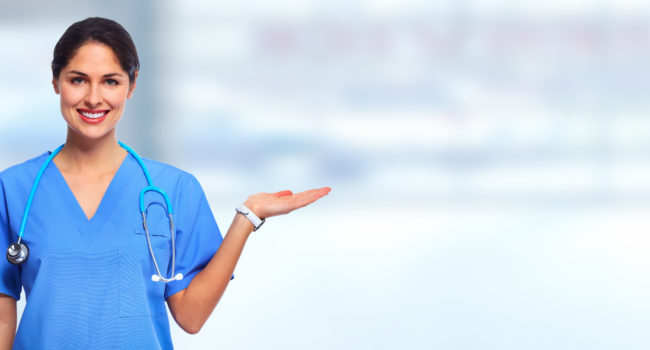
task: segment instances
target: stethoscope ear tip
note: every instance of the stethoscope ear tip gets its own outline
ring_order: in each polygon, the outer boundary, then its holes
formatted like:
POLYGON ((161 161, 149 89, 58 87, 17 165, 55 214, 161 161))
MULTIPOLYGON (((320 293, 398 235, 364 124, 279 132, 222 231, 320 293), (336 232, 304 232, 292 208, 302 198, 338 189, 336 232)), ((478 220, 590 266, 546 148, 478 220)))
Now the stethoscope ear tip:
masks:
POLYGON ((159 276, 154 274, 153 276, 152 274, 151 280, 155 282, 159 282, 160 281, 160 277, 159 276))
POLYGON ((174 279, 178 281, 182 280, 183 278, 183 274, 181 273, 179 273, 175 275, 174 279))

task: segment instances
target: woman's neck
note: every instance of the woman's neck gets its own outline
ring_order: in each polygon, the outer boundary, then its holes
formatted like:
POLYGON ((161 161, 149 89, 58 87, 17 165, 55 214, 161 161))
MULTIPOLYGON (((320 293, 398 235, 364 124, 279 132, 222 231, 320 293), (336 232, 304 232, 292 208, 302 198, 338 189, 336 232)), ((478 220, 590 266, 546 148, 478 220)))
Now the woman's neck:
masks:
POLYGON ((90 140, 81 138, 72 131, 68 131, 68 136, 65 144, 60 153, 55 157, 54 162, 62 171, 78 173, 94 174, 103 173, 112 171, 121 164, 126 155, 126 151, 118 144, 114 132, 100 139, 96 139, 90 140))

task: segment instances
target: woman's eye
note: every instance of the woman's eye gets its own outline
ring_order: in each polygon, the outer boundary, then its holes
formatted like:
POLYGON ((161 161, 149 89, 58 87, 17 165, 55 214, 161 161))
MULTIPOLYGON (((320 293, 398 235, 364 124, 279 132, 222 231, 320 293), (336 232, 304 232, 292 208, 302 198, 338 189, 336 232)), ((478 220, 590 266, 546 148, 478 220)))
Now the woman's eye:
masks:
POLYGON ((84 81, 83 79, 79 77, 74 77, 76 78, 72 78, 71 81, 72 84, 79 85, 83 83, 84 81))
POLYGON ((117 80, 112 79, 108 79, 107 81, 106 79, 106 84, 110 86, 115 86, 119 84, 117 80))

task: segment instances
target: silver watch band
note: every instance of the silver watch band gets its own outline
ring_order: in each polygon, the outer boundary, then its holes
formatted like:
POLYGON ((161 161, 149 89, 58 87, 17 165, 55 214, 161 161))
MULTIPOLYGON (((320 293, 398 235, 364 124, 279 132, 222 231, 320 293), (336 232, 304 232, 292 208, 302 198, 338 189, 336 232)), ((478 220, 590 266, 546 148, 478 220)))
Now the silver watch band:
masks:
POLYGON ((242 203, 239 207, 235 208, 236 212, 237 212, 243 215, 252 223, 254 227, 254 231, 255 231, 260 228, 265 221, 265 219, 261 219, 246 206, 242 203))

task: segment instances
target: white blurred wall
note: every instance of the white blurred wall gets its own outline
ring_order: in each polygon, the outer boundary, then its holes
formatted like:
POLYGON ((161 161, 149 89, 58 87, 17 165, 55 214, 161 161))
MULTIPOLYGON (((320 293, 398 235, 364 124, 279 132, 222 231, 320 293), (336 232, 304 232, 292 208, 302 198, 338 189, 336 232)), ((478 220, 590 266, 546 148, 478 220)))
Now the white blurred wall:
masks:
POLYGON ((119 130, 120 137, 147 155, 194 173, 204 186, 222 232, 226 232, 236 205, 253 192, 332 186, 333 192, 318 203, 284 217, 274 218, 251 237, 228 291, 200 334, 190 337, 173 325, 174 341, 178 349, 648 349, 650 320, 648 239, 650 199, 650 68, 650 5, 640 1, 439 1, 376 1, 330 2, 313 0, 301 2, 117 1, 111 7, 99 1, 53 5, 0 3, 0 169, 53 148, 65 140, 65 126, 59 114, 57 97, 51 90, 49 64, 54 43, 70 23, 96 14, 118 20, 132 33, 143 62, 138 87, 119 130))

